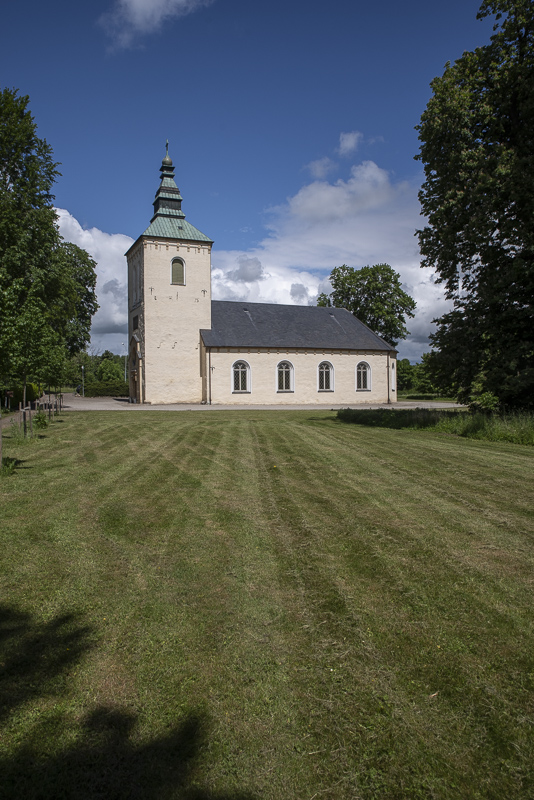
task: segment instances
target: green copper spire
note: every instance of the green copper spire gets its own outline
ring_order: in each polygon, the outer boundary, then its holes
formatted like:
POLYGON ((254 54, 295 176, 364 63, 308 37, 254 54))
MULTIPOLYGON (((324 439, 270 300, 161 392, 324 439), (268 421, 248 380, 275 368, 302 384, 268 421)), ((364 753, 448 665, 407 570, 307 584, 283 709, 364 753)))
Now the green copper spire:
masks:
POLYGON ((160 170, 161 174, 161 182, 156 194, 154 202, 154 213, 149 227, 143 235, 156 236, 163 238, 178 239, 190 241, 212 242, 209 238, 185 221, 185 215, 181 208, 182 198, 174 179, 174 167, 168 151, 168 139, 166 145, 166 154, 162 161, 160 170))
POLYGON ((166 145, 166 154, 162 161, 161 170, 161 182, 154 201, 154 215, 151 221, 152 223, 159 216, 179 218, 183 219, 185 216, 181 209, 182 198, 179 190, 174 180, 174 168, 172 160, 169 156, 168 149, 168 139, 166 145))

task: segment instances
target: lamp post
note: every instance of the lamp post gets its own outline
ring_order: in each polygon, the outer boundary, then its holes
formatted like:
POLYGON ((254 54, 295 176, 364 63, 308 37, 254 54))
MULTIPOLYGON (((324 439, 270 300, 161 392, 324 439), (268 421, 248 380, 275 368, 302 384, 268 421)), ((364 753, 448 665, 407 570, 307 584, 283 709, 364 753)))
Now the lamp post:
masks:
POLYGON ((83 398, 85 396, 84 387, 84 366, 82 363, 81 367, 82 373, 82 394, 83 398))

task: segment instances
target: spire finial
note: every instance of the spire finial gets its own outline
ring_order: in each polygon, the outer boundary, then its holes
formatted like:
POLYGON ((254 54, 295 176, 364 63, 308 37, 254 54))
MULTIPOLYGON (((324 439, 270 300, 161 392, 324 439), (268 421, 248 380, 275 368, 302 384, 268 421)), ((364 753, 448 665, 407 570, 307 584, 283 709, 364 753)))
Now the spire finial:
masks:
POLYGON ((169 146, 169 141, 167 138, 166 143, 166 154, 162 162, 162 168, 166 169, 171 168, 172 170, 173 164, 172 159, 170 158, 168 150, 169 146))

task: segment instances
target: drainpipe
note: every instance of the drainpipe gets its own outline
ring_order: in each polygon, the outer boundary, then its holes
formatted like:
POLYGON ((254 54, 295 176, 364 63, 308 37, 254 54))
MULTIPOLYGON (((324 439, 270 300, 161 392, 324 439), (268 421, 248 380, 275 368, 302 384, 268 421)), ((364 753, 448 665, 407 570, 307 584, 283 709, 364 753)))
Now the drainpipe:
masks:
POLYGON ((212 375, 211 374, 212 370, 211 365, 211 348, 208 348, 208 400, 208 404, 211 405, 211 379, 212 375))
POLYGON ((390 388, 390 354, 388 350, 387 355, 387 403, 391 405, 390 388))

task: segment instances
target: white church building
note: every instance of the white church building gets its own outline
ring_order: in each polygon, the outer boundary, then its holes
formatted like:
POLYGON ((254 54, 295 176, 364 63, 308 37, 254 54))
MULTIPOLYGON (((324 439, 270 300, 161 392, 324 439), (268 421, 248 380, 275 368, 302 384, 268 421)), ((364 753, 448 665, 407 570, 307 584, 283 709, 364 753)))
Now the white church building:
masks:
POLYGON ((175 182, 173 163, 167 152, 161 167, 161 182, 154 201, 154 214, 148 227, 127 251, 128 273, 130 394, 131 401, 148 404, 193 403, 255 405, 327 404, 349 406, 361 403, 390 403, 396 400, 396 350, 357 319, 347 309, 211 300, 211 254, 213 242, 185 219, 180 192, 175 182))

